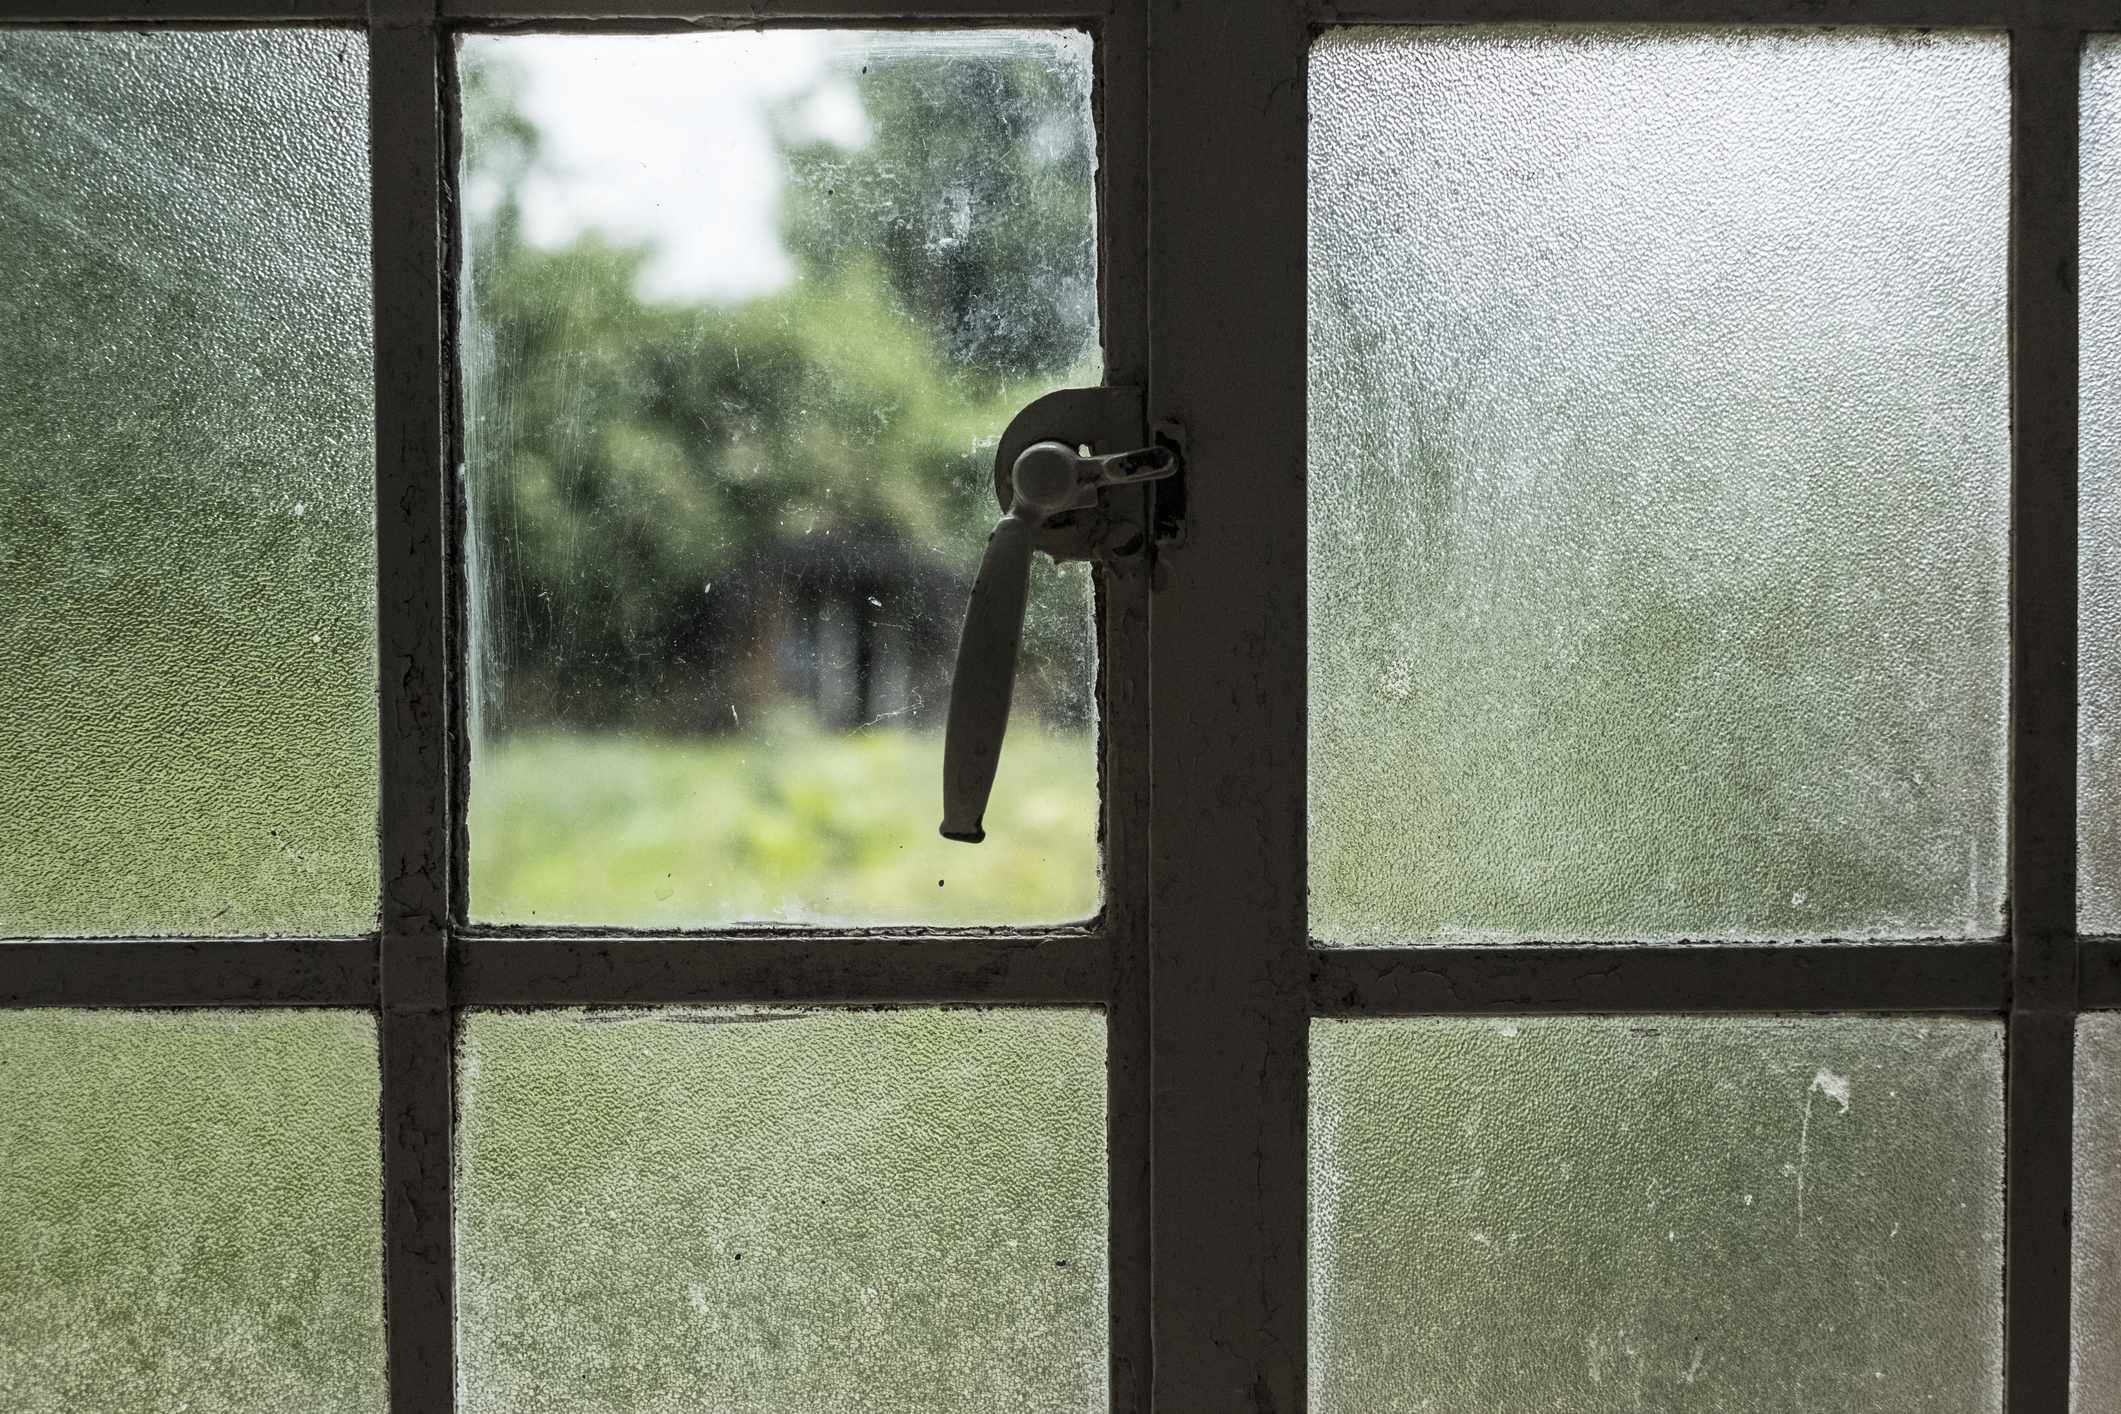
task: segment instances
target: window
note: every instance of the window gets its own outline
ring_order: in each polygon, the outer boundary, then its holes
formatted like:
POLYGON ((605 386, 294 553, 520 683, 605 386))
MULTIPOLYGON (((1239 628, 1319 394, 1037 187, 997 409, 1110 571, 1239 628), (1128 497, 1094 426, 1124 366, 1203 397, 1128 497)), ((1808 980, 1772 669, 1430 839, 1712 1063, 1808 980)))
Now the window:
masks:
MULTIPOLYGON (((6 506, 9 659, 51 662, 40 603, 95 604, 101 574, 52 578, 53 564, 102 564, 179 618, 229 625, 226 671, 170 657, 111 661, 15 714, 1 845, 11 941, 0 946, 1 1058, 61 1077, 83 1112, 243 1116, 262 1137, 160 1155, 197 1181, 171 1202, 205 1233, 276 1183, 315 1221, 258 1238, 215 1289, 236 1308, 298 1249, 306 1297, 273 1306, 279 1339, 320 1350, 351 1405, 439 1412, 487 1398, 463 1380, 506 1339, 570 1340, 564 1292, 530 1325, 481 1324, 511 1287, 564 1260, 534 1245, 574 1203, 534 1145, 495 1145, 509 1114, 538 1116, 520 1135, 595 1144, 630 1106, 640 1133, 669 1131, 608 1170, 605 1235, 633 1233, 578 1269, 603 1293, 656 1253, 663 1176, 688 1162, 680 1090, 717 1087, 700 1038, 727 1034, 821 1118, 845 1097, 802 1070, 836 1027, 897 1036, 905 1059, 859 1083, 996 1082, 1027 1101, 1012 1133, 1073 1136, 1044 1156, 1047 1187, 1103 1183, 1102 1215, 1020 1194, 1021 1209, 1103 1243, 1101 1307, 1058 1283, 1008 1288, 1073 1342, 956 1348, 969 1367, 1051 1360, 1081 1401, 1086 1347, 1115 1410, 1358 1406, 1363 1388, 1334 1363, 1385 1306, 1356 1290, 1314 1321, 1315 1155, 1378 1153, 1387 1178, 1425 1154, 1418 1137, 1537 1096, 1554 1163, 1626 1149, 1557 1102, 1586 1073, 1632 1068, 1626 1102, 1655 1106, 1728 1073, 1775 1077, 1712 1111, 1665 1105, 1663 1144, 1680 1147, 1772 1098, 1812 1152, 1905 1169, 1923 1131, 1965 1193, 2000 1184, 2001 1326, 1905 1319, 1894 1339, 1954 1343, 1914 1386, 1979 1407, 2059 1411, 2070 1398, 2074 1069, 2079 1016, 2121 1005, 2113 942, 2078 926, 2078 95, 2087 35, 2111 20, 2085 9, 1848 7, 1836 23, 1933 28, 2007 87, 2006 137, 1954 192, 1999 189, 2005 283, 1985 329, 2007 366, 2007 453, 2006 616, 1990 641, 2008 720, 1967 800, 1994 800, 1975 889, 1940 901, 1914 874, 1924 927, 1858 923, 1825 940, 1785 916, 1718 930, 1630 910, 1558 938, 1539 920, 1466 942, 1405 926, 1358 938, 1336 931, 1314 867, 1311 547, 1310 148, 1324 109, 1313 56, 1363 41, 1345 27, 1540 22, 1810 26, 1806 7, 1566 8, 938 4, 913 16, 863 0, 682 15, 643 4, 179 5, 30 0, 0 33, 0 128, 62 151, 0 193, 0 251, 46 279, 29 212, 97 199, 55 173, 91 170, 111 131, 68 115, 62 40, 201 43, 175 87, 133 61, 132 116, 221 104, 213 145, 161 143, 135 163, 214 238, 160 249, 170 300, 144 302, 88 222, 67 226, 84 262, 60 274, 110 298, 70 374, 23 389, 20 361, 0 364, 0 408, 49 447, 64 441, 69 390, 141 389, 106 408, 97 516, 163 521, 170 552, 150 573, 6 506), (1085 925, 673 926, 654 917, 553 924, 483 912, 466 869, 473 696, 462 409, 477 373, 458 346, 457 38, 522 32, 678 32, 756 27, 1066 29, 1094 42, 1102 379, 1144 392, 1143 430, 1184 448, 1184 494, 1158 494, 1165 542, 1096 573, 1102 907, 1085 925), (232 468, 207 477, 126 459, 122 438, 184 434, 232 468), (1103 1178, 1084 1180, 1078 1079, 1102 1053, 1103 1178), (1905 1124, 1893 1146, 1848 1148, 1874 1081, 1897 1093, 1905 1124), (296 296, 235 249, 292 250, 341 274, 296 296), (308 717, 252 716, 237 677, 303 683, 308 717), (239 810, 199 786, 242 773, 185 764, 188 742, 217 761, 256 760, 239 810), (570 1132, 545 1081, 559 1073, 608 1087, 570 1132), (1388 1135, 1362 1107, 1427 1088, 1434 1112, 1388 1135), (138 885, 122 861, 172 837, 187 871, 138 885), (157 1055, 162 1088, 125 1090, 102 1066, 125 1050, 157 1055), (176 701, 189 715, 98 719, 99 702, 176 701), (374 1105, 382 1115, 372 1176, 347 1125, 374 1105), (60 770, 78 749, 129 764, 133 778, 60 770), (239 1172, 184 1168, 232 1152, 260 1157, 239 1172), (364 1227, 358 1193, 381 1189, 381 1225, 364 1227), (246 203, 300 179, 299 202, 246 203), (229 413, 217 389, 266 389, 229 413), (1883 1047, 1900 1070, 1852 1071, 1883 1047), (381 692, 348 690, 374 664, 381 692)), ((28 1147, 0 1147, 0 1179, 51 1202, 73 1107, 13 1118, 28 1147)), ((582 1328, 591 1366, 638 1405, 679 1392, 630 1379, 619 1341, 643 1328, 621 1296, 582 1328)), ((699 1235, 729 1266, 653 1286, 676 1310, 728 1316, 740 1225, 699 1235)), ((2088 1021, 2084 1148, 2104 1153, 2103 1020, 2088 1021)), ((1390 1218, 1391 1187, 1354 1165, 1331 1221, 1390 1218)), ((1982 1234, 1963 1229, 1937 1280, 1980 1279, 1982 1234)), ((36 1370, 0 1374, 11 1403, 50 1399, 36 1370)), ((1571 1355, 1602 1379, 1632 1357, 1617 1343, 1571 1355)), ((7 306, 18 325, 75 350, 34 303, 7 306)), ((1483 1269, 1470 1232, 1449 1269, 1477 1289, 1483 1269)), ((803 1189, 768 1172, 747 1178, 769 1206, 803 1189)), ((858 1286, 825 1326, 866 1331, 858 1286)), ((137 1291, 188 1294, 175 1274, 143 1267, 137 1291)), ((796 1123, 773 1157, 817 1152, 796 1123)))

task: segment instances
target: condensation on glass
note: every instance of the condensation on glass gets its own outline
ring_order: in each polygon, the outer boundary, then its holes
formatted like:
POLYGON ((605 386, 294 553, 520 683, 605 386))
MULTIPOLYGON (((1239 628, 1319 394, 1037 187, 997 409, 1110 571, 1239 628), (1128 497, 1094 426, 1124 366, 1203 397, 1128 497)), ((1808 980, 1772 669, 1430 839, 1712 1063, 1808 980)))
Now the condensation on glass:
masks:
POLYGON ((386 1409, 377 1035, 373 1016, 359 1011, 132 1012, 46 1009, 0 1012, 0 1373, 0 1407, 18 1414, 75 1414, 90 1410, 188 1411, 192 1414, 379 1414, 386 1409))
POLYGON ((1082 566, 1037 567, 1020 686, 984 845, 940 839, 941 730, 958 627, 996 510, 993 446, 1014 411, 1048 389, 1099 382, 1091 42, 1082 32, 985 32, 472 37, 462 41, 468 296, 464 304, 475 734, 469 802, 470 910, 479 921, 694 925, 759 920, 933 923, 1065 921, 1096 910, 1098 809, 1090 579, 1082 566))
POLYGON ((2102 1012, 2082 1015, 2077 1024, 2074 1155, 2072 1335, 2072 1414, 2121 1414, 2121 1014, 2102 1012))
POLYGON ((1056 1010, 476 1012, 466 1019, 460 1056, 458 1217, 460 1392, 466 1414, 720 1408, 811 1414, 828 1412, 1103 1411, 1108 1399, 1104 1029, 1099 1012, 1056 1010))
POLYGON ((1376 1414, 1407 1409, 1824 1409, 1989 1414, 2002 1408, 2003 1032, 1996 1021, 1839 1016, 1794 1019, 1645 1017, 1314 1021, 1311 1032, 1310 1407, 1319 1414, 1376 1414))
POLYGON ((1980 937, 2003 931, 2008 429, 2005 330, 2008 56, 2001 34, 1499 27, 1343 30, 1321 36, 1310 58, 1310 847, 1312 930, 1323 942, 1980 937))
POLYGON ((2080 116, 2080 530, 2079 927, 2087 933, 2121 933, 2121 37, 2089 35, 2083 58, 2080 116))
POLYGON ((375 927, 378 890, 373 380, 365 37, 354 31, 268 29, 239 32, 0 32, 0 484, 0 695, 15 706, 0 716, 0 934, 356 933, 375 927))

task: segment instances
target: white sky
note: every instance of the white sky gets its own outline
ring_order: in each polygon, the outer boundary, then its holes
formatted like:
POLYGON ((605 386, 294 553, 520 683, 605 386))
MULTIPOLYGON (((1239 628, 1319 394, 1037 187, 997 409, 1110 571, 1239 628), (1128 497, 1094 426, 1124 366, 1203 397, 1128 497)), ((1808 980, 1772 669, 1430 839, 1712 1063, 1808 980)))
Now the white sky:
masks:
POLYGON ((640 294, 649 299, 735 301, 775 290, 795 275, 776 233, 780 180, 766 116, 775 106, 806 93, 799 121, 810 131, 851 147, 867 140, 864 116, 851 84, 829 77, 833 37, 816 31, 691 35, 467 37, 465 48, 504 58, 523 74, 522 106, 545 140, 540 164, 521 190, 526 238, 541 247, 557 248, 591 226, 620 241, 650 241, 657 252, 643 272, 640 294))

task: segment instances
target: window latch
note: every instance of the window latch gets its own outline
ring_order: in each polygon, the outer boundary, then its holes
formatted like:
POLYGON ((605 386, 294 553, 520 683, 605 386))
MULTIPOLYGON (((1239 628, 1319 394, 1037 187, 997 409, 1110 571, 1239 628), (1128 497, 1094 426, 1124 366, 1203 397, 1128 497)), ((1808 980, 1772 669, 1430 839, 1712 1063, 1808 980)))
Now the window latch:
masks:
POLYGON ((1142 394, 1137 388, 1064 389, 1035 401, 1014 418, 997 451, 996 495, 1005 512, 988 543, 972 590, 953 675, 945 737, 943 837, 978 844, 1007 723, 1024 625, 1032 554, 1042 549, 1056 561, 1115 559, 1139 553, 1147 542, 1149 518, 1135 506, 1121 506, 1109 493, 1171 476, 1180 469, 1179 454, 1168 445, 1111 450, 1142 439, 1142 394))

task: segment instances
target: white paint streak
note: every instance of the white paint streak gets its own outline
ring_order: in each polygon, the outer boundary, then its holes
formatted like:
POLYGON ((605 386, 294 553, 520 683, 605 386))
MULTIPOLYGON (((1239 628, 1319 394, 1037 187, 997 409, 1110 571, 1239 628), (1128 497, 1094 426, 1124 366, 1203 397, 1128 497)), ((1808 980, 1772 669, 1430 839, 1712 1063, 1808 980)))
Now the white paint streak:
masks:
POLYGON ((1825 1093, 1839 1104, 1841 1113, 1845 1115, 1850 1111, 1851 1085, 1849 1079, 1821 1069, 1815 1075, 1807 1093, 1825 1093))

